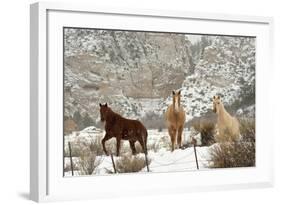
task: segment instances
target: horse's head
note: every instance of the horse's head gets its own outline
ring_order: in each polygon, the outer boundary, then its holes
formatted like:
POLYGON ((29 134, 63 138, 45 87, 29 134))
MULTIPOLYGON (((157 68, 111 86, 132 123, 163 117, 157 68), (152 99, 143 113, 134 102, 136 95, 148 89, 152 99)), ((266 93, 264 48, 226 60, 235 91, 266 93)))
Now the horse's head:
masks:
POLYGON ((176 111, 178 111, 180 106, 181 91, 180 90, 178 91, 172 91, 173 99, 173 104, 176 111))
POLYGON ((220 96, 213 96, 213 110, 216 114, 218 110, 221 105, 222 101, 221 103, 221 99, 220 96))
POLYGON ((101 121, 104 122, 107 117, 108 112, 110 108, 106 105, 108 104, 106 102, 103 106, 100 102, 100 113, 101 121))

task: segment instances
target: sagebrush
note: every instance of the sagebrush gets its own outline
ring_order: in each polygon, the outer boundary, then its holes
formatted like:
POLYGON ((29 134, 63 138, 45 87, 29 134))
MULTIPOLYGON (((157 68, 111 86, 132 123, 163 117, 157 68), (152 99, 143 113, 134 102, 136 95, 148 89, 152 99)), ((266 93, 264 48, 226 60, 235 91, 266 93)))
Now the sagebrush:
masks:
MULTIPOLYGON (((131 155, 127 154, 120 157, 115 161, 116 169, 117 173, 126 173, 137 172, 141 171, 145 166, 146 168, 146 163, 145 156, 143 155, 131 155)), ((148 158, 148 164, 152 163, 151 162, 150 158, 149 160, 148 158)), ((112 173, 112 171, 107 171, 110 173, 112 173)))
POLYGON ((210 145, 215 143, 214 134, 215 136, 216 128, 216 118, 212 115, 208 116, 201 116, 203 117, 193 119, 190 123, 191 127, 193 127, 195 131, 197 131, 201 136, 201 145, 204 146, 210 146, 210 145))
POLYGON ((240 119, 240 132, 241 136, 240 140, 232 142, 227 142, 218 144, 211 149, 210 153, 211 157, 211 161, 210 166, 213 168, 217 168, 240 167, 250 167, 255 166, 256 151, 255 148, 255 119, 240 119))
MULTIPOLYGON (((90 147, 97 156, 100 156, 104 154, 101 141, 103 136, 101 135, 97 135, 93 137, 90 135, 86 137, 78 137, 79 135, 78 133, 77 139, 73 140, 71 143, 72 158, 73 157, 78 157, 84 154, 82 153, 90 147), (94 139, 91 139, 92 138, 94 139)), ((64 154, 67 158, 70 154, 68 145, 66 140, 65 143, 65 149, 64 154)), ((108 143, 108 146, 112 147, 111 143, 108 143)))
POLYGON ((96 153, 95 147, 96 147, 94 143, 90 143, 86 149, 85 147, 82 153, 81 151, 78 162, 79 171, 80 175, 92 175, 95 170, 102 162, 103 158, 101 156, 97 156, 97 151, 96 153))

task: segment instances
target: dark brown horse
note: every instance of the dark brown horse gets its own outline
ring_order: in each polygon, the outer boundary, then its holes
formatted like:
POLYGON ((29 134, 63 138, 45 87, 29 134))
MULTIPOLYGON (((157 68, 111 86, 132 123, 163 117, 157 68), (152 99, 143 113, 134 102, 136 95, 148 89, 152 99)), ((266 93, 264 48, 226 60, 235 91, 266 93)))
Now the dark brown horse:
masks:
POLYGON ((120 144, 121 140, 129 140, 130 146, 131 149, 133 154, 136 154, 135 142, 138 141, 142 147, 144 153, 147 153, 146 147, 147 141, 147 131, 143 124, 140 121, 136 120, 127 119, 118 114, 114 112, 108 107, 106 102, 104 105, 100 104, 100 113, 101 121, 104 122, 105 120, 105 131, 106 133, 103 139, 102 138, 102 143, 103 149, 106 155, 108 155, 108 153, 105 146, 105 142, 113 137, 115 137, 117 141, 117 156, 119 156, 120 144))

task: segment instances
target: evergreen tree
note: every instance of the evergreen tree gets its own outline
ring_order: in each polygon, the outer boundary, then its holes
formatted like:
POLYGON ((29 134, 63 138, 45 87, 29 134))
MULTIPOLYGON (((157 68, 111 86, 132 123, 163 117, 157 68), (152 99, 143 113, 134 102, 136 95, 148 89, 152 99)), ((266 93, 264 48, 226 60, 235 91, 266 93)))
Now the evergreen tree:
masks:
POLYGON ((202 35, 201 40, 201 59, 203 57, 205 48, 210 45, 211 45, 211 41, 209 40, 208 36, 202 35))

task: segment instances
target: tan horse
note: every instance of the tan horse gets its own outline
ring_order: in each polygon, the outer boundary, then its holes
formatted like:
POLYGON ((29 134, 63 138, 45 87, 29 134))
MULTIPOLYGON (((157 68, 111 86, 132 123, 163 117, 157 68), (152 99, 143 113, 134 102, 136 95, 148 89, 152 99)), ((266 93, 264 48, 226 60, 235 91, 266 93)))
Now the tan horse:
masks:
POLYGON ((165 117, 166 123, 171 140, 172 144, 172 150, 173 152, 175 148, 176 138, 177 140, 177 148, 180 148, 182 145, 182 134, 184 126, 185 120, 185 112, 183 108, 180 104, 180 99, 181 95, 180 91, 176 92, 174 91, 172 92, 173 98, 173 104, 169 106, 165 114, 165 117))
POLYGON ((238 120, 234 117, 233 117, 226 111, 222 102, 220 96, 213 96, 213 110, 217 115, 217 125, 218 133, 215 137, 215 138, 217 142, 221 142, 234 141, 238 139, 240 135, 239 124, 238 120))

